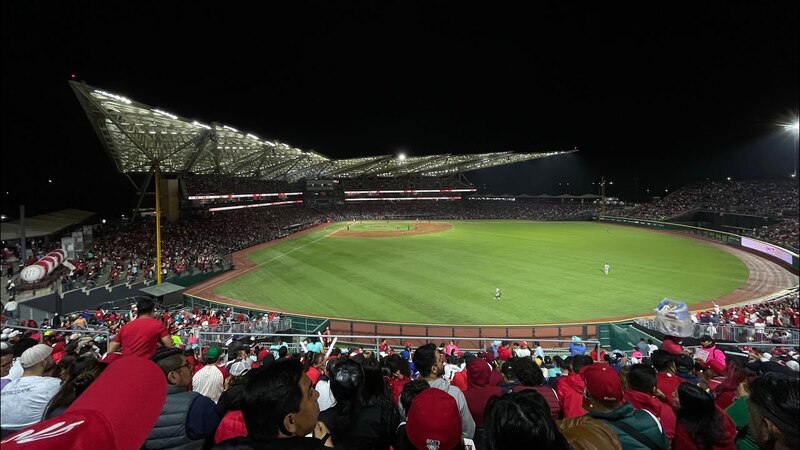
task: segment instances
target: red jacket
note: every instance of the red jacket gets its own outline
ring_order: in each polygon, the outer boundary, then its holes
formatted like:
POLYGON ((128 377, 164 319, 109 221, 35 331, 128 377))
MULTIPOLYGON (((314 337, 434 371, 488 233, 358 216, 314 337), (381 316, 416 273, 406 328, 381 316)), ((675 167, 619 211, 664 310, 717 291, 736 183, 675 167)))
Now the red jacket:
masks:
POLYGON ((664 394, 666 399, 672 399, 672 397, 679 384, 686 381, 674 374, 663 372, 657 373, 657 388, 664 394))
POLYGON ((478 429, 483 427, 485 418, 484 414, 486 405, 490 398, 494 396, 500 396, 503 391, 497 386, 493 386, 489 384, 492 370, 485 360, 479 358, 472 361, 467 365, 467 373, 468 385, 464 395, 467 405, 478 429))
POLYGON ((683 353, 683 347, 677 342, 677 338, 672 337, 668 336, 662 341, 661 349, 670 353, 674 355, 678 355, 683 353))
MULTIPOLYGON (((724 431, 721 439, 713 444, 712 450, 736 450, 735 438, 737 434, 737 430, 735 425, 731 418, 724 411, 717 407, 717 413, 723 417, 724 431)), ((672 443, 672 448, 678 450, 699 450, 700 448, 680 423, 676 423, 676 427, 675 438, 672 443)))
POLYGON ((576 373, 571 373, 567 376, 558 377, 558 382, 556 386, 556 390, 564 417, 565 418, 579 417, 587 413, 582 406, 584 391, 584 382, 580 375, 576 373))
POLYGON ((671 405, 665 403, 649 394, 631 389, 626 389, 623 394, 623 400, 631 403, 635 409, 642 409, 648 411, 658 418, 668 439, 673 439, 675 435, 676 417, 671 405))

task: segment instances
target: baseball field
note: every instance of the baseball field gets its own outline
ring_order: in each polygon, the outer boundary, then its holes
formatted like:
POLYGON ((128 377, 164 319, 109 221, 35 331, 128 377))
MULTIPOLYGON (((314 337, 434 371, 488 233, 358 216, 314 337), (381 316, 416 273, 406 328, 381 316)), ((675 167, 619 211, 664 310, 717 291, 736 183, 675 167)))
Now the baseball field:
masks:
POLYGON ((667 297, 692 304, 719 297, 746 283, 749 269, 739 259, 704 242, 642 229, 584 222, 473 221, 420 222, 412 221, 366 221, 353 223, 338 223, 278 242, 247 255, 255 265, 241 275, 213 288, 215 294, 283 311, 320 316, 408 323, 445 324, 526 324, 560 323, 651 313, 658 302, 667 297), (501 290, 501 299, 495 299, 496 288, 501 290), (610 265, 606 276, 604 264, 610 265))

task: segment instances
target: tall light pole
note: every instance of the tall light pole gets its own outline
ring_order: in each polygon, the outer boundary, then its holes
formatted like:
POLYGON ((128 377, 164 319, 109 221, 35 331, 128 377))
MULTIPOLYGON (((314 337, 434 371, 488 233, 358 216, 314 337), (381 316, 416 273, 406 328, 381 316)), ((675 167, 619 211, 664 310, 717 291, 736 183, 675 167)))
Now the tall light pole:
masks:
POLYGON ((798 147, 798 141, 800 138, 800 124, 797 119, 792 123, 784 125, 784 130, 792 134, 793 134, 793 149, 794 165, 793 169, 792 178, 796 178, 798 174, 798 155, 800 154, 800 150, 798 147))

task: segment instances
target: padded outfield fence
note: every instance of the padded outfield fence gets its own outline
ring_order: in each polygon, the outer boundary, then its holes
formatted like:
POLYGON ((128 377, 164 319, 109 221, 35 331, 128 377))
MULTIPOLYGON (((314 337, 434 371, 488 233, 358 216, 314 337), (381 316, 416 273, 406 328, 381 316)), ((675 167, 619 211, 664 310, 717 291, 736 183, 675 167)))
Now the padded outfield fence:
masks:
POLYGON ((660 221, 607 216, 600 216, 596 219, 600 222, 614 223, 688 234, 696 237, 713 240, 738 247, 766 258, 792 271, 796 274, 800 271, 800 255, 793 251, 773 244, 748 237, 722 231, 660 221))

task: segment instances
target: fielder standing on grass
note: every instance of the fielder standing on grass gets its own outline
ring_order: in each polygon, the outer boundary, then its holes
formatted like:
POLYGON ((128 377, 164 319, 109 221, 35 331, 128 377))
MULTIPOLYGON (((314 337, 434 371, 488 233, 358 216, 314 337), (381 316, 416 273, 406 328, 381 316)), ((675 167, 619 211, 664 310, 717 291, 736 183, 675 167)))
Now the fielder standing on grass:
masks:
POLYGON ((607 274, 608 276, 610 267, 608 263, 605 263, 604 266, 604 272, 606 276, 607 274))
POLYGON ((501 298, 501 293, 499 287, 495 289, 495 297, 494 295, 495 300, 500 300, 501 298))

